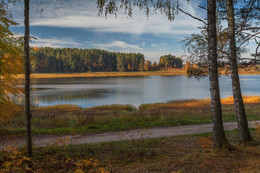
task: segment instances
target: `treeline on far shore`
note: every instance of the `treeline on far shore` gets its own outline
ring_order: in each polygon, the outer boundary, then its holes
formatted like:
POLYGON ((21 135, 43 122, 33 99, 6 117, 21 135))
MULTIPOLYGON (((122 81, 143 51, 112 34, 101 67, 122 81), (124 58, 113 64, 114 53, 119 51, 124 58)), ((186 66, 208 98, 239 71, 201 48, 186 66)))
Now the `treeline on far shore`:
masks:
POLYGON ((105 50, 95 49, 62 48, 38 47, 33 47, 30 51, 32 59, 31 62, 31 67, 32 73, 59 73, 82 72, 87 72, 110 71, 118 71, 122 72, 129 71, 153 71, 166 69, 177 68, 183 68, 183 63, 182 59, 169 54, 160 57, 159 63, 146 60, 142 53, 130 53, 110 52, 105 50))

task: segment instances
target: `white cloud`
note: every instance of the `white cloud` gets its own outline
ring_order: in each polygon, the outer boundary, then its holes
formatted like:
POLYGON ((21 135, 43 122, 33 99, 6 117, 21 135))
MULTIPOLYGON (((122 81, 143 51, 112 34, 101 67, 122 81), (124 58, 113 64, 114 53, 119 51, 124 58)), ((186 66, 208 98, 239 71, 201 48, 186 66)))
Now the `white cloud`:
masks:
POLYGON ((76 42, 70 38, 37 38, 37 40, 34 40, 30 42, 30 46, 35 47, 52 47, 56 48, 65 47, 78 47, 82 44, 80 44, 76 42))
MULTIPOLYGON (((145 33, 154 34, 189 34, 199 31, 195 28, 201 25, 201 23, 180 12, 178 14, 173 22, 167 20, 167 17, 163 14, 158 13, 156 14, 151 13, 148 19, 143 11, 140 12, 137 8, 134 8, 134 13, 132 18, 127 18, 123 11, 119 12, 118 17, 110 15, 106 20, 104 16, 98 16, 97 13, 98 11, 96 7, 95 1, 76 0, 78 2, 70 1, 65 2, 67 3, 55 2, 55 1, 49 4, 42 5, 44 10, 42 13, 39 11, 38 6, 32 7, 31 14, 31 26, 44 26, 63 27, 76 28, 89 29, 93 29, 98 32, 115 32, 119 33, 142 34, 147 34, 145 33)), ((191 14, 196 16, 196 12, 193 6, 196 6, 193 4, 184 2, 179 5, 184 8, 183 9, 191 14)))
POLYGON ((105 44, 91 44, 95 47, 102 49, 120 48, 121 49, 126 50, 126 49, 130 51, 135 51, 142 50, 142 48, 137 45, 131 44, 129 44, 123 41, 113 41, 113 42, 105 44))

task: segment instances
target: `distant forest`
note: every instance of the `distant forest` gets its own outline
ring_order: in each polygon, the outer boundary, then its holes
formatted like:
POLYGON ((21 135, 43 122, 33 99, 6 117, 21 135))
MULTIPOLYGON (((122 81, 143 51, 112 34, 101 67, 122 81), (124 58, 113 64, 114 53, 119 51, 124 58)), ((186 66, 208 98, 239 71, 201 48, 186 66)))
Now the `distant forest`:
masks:
POLYGON ((103 50, 97 49, 88 49, 66 48, 53 48, 47 47, 43 48, 33 47, 30 51, 32 57, 31 64, 31 69, 33 73, 59 73, 82 72, 87 72, 110 71, 118 71, 122 72, 127 71, 150 71, 162 69, 177 68, 182 68, 183 63, 181 58, 177 58, 172 55, 167 55, 161 56, 160 60, 158 65, 156 62, 152 63, 144 58, 144 55, 141 53, 127 53, 111 52, 103 50))

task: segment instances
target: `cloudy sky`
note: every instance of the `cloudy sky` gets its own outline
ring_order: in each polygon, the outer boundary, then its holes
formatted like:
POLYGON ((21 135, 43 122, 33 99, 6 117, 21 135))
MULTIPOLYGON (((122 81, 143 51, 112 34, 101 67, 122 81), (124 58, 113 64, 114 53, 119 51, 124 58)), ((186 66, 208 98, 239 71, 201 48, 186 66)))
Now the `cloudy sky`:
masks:
MULTIPOLYGON (((199 33, 198 27, 202 25, 202 23, 193 19, 186 15, 179 12, 174 21, 168 21, 166 15, 158 13, 156 14, 151 13, 148 19, 144 12, 134 8, 134 13, 132 17, 128 17, 120 10, 117 17, 110 14, 106 20, 104 15, 98 16, 98 11, 95 0, 31 0, 31 11, 30 15, 31 35, 39 38, 31 42, 31 46, 46 47, 62 47, 89 48, 94 48, 103 49, 111 51, 130 52, 143 52, 146 58, 153 61, 156 60, 158 61, 160 56, 166 54, 172 54, 178 56, 186 54, 182 48, 181 40, 193 33, 199 33)), ((10 8, 13 14, 13 19, 21 25, 12 28, 12 31, 22 35, 24 31, 23 24, 23 5, 22 3, 10 8)), ((205 19, 206 12, 197 7, 198 1, 188 3, 180 0, 180 7, 184 10, 195 16, 205 19)))

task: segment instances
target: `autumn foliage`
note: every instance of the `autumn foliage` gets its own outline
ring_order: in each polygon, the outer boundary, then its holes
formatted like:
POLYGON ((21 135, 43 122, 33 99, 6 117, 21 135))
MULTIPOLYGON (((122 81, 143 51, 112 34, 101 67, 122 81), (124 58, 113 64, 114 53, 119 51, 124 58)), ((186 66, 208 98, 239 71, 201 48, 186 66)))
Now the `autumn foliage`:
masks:
POLYGON ((22 91, 16 87, 16 81, 14 76, 22 72, 23 71, 22 66, 21 54, 21 50, 19 46, 21 40, 12 33, 9 29, 10 26, 16 25, 16 23, 11 20, 7 10, 6 4, 1 1, 0 5, 1 9, 0 18, 0 47, 0 111, 0 124, 8 120, 14 112, 18 110, 18 108, 13 102, 12 98, 19 95, 22 91))
POLYGON ((211 139, 208 137, 203 137, 205 138, 201 137, 198 142, 201 147, 205 149, 209 149, 213 147, 213 143, 211 139))

